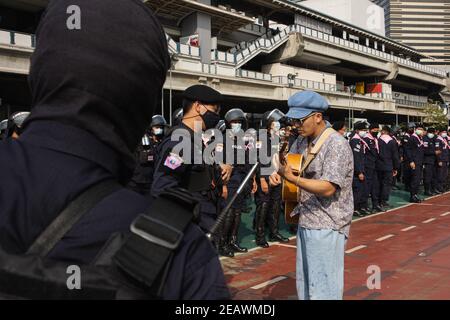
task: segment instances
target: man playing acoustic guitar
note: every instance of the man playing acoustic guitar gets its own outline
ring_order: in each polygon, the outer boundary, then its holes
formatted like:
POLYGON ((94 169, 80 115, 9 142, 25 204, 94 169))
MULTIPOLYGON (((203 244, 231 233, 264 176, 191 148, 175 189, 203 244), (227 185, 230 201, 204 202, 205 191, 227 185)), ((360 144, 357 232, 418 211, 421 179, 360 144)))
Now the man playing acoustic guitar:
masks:
POLYGON ((303 164, 299 175, 294 172, 289 164, 282 165, 279 169, 278 174, 273 174, 270 178, 270 183, 274 185, 280 184, 280 176, 286 180, 298 186, 301 191, 294 212, 299 217, 297 239, 296 279, 298 296, 300 300, 325 299, 341 300, 343 296, 344 276, 344 258, 345 244, 348 237, 353 211, 352 181, 353 177, 353 157, 351 149, 347 141, 339 134, 327 125, 323 118, 323 114, 328 108, 328 102, 320 95, 311 91, 304 91, 294 95, 289 99, 288 104, 290 109, 287 115, 298 129, 300 136, 291 148, 290 153, 303 155, 303 164))

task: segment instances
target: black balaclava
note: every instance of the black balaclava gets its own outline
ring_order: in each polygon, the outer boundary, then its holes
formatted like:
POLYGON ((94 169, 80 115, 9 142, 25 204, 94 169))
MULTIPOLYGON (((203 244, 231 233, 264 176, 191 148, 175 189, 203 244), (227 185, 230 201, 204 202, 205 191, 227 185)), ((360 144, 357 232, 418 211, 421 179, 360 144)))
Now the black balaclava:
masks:
POLYGON ((50 120, 80 128, 92 134, 117 152, 128 168, 134 166, 133 153, 149 125, 170 65, 166 38, 162 27, 150 9, 138 0, 53 0, 49 4, 42 18, 37 31, 37 47, 32 57, 29 80, 32 94, 32 111, 23 128, 38 120, 50 120), (67 23, 73 12, 67 13, 69 7, 75 5, 80 8, 81 30, 69 30, 67 23))

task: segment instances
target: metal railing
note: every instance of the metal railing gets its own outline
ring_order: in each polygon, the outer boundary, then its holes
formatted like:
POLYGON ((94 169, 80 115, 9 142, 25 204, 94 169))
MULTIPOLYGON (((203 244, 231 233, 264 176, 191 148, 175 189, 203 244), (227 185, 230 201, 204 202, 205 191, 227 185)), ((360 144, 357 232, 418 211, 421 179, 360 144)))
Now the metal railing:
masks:
POLYGON ((36 40, 35 35, 31 34, 26 34, 24 33, 7 30, 0 29, 0 44, 7 45, 18 46, 28 48, 35 48, 36 40))
POLYGON ((349 48, 355 50, 387 60, 395 62, 412 68, 443 77, 447 77, 447 73, 446 71, 434 68, 409 60, 381 51, 356 43, 337 37, 306 27, 299 25, 292 25, 288 27, 291 32, 299 32, 307 36, 332 43, 339 46, 349 48))
POLYGON ((236 71, 236 75, 237 77, 248 78, 258 80, 268 81, 272 82, 273 80, 273 78, 271 74, 267 74, 258 72, 240 69, 237 69, 236 71))

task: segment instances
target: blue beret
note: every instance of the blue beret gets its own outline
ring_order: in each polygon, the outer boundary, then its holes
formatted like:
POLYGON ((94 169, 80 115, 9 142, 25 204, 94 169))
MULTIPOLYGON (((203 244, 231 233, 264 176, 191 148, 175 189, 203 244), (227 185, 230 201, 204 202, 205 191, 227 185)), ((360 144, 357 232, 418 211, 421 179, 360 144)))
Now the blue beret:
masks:
POLYGON ((324 97, 317 93, 312 91, 303 91, 295 94, 289 98, 288 102, 289 110, 286 116, 290 118, 297 119, 301 119, 306 117, 315 112, 325 112, 329 107, 328 103, 324 97))

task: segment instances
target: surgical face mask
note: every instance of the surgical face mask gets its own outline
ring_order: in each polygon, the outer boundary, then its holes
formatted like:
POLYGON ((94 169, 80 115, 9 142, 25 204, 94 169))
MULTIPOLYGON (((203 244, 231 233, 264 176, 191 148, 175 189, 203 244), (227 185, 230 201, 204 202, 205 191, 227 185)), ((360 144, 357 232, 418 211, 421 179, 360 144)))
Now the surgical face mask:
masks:
POLYGON ((152 131, 153 129, 153 134, 157 136, 162 135, 164 131, 163 128, 153 128, 152 131))
POLYGON ((422 136, 423 132, 424 131, 419 129, 415 131, 416 135, 421 136, 422 136))
POLYGON ((445 132, 443 132, 442 134, 441 132, 441 137, 445 138, 449 135, 445 132))
POLYGON ((281 128, 281 126, 280 122, 276 121, 272 123, 272 133, 278 133, 281 128))
POLYGON ((231 123, 231 128, 232 132, 236 134, 237 133, 241 130, 242 126, 242 124, 240 123, 231 123))
POLYGON ((367 135, 367 131, 359 131, 359 135, 361 138, 365 138, 367 135))
POLYGON ((433 133, 429 133, 427 134, 428 138, 433 139, 434 138, 434 134, 433 133))

